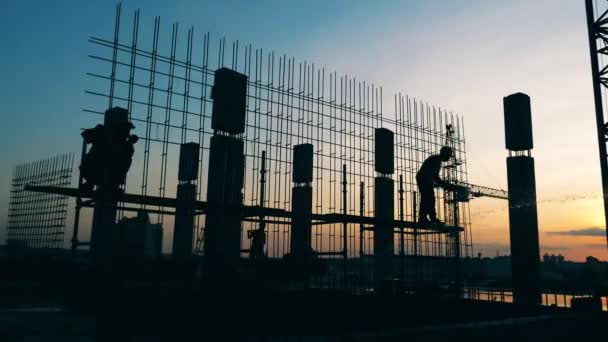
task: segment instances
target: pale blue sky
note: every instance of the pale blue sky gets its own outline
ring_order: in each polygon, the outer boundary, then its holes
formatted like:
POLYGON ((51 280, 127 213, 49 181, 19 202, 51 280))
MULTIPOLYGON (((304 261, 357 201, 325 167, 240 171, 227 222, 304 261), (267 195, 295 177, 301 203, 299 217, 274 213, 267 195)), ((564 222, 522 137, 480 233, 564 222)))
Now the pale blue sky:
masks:
MULTIPOLYGON (((465 115, 470 181, 484 185, 506 188, 505 155, 502 116, 502 97, 517 91, 527 92, 532 99, 537 177, 542 244, 547 251, 559 251, 577 258, 586 253, 606 257, 605 248, 589 247, 604 242, 599 238, 583 241, 544 232, 592 227, 602 224, 601 203, 595 196, 601 191, 594 120, 587 37, 583 1, 558 0, 534 1, 464 1, 162 1, 123 1, 124 13, 130 15, 133 9, 141 8, 142 22, 149 22, 159 14, 165 25, 178 20, 183 28, 193 24, 198 33, 207 31, 307 60, 384 86, 387 94, 401 91, 465 115), (579 194, 579 201, 564 201, 565 195, 579 194)), ((0 128, 0 231, 4 225, 12 167, 17 163, 46 157, 60 152, 78 152, 80 143, 78 129, 92 125, 93 118, 80 110, 86 107, 87 73, 91 46, 86 40, 91 36, 109 37, 113 29, 114 1, 26 1, 0 2, 0 36, 3 48, 0 57, 0 99, 4 121, 0 128)), ((477 200, 472 205, 475 240, 486 254, 496 249, 504 253, 508 239, 505 203, 488 200, 477 200)))

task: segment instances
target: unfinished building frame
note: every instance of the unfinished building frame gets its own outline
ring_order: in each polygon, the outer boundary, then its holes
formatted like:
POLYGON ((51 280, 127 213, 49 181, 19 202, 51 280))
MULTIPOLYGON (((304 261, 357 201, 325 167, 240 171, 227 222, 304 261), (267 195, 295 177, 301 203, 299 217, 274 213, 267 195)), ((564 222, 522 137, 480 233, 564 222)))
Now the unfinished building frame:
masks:
MULTIPOLYGON (((382 87, 306 62, 221 38, 214 45, 209 32, 196 37, 193 27, 187 28, 186 40, 181 40, 178 23, 171 24, 169 40, 162 39, 161 20, 156 16, 152 26, 140 25, 138 10, 130 20, 123 20, 120 4, 116 10, 115 32, 112 39, 91 37, 93 65, 89 77, 90 106, 84 112, 102 114, 108 108, 119 106, 127 108, 141 140, 126 185, 126 192, 172 198, 176 197, 180 146, 185 143, 197 143, 200 149, 196 194, 196 200, 207 201, 210 144, 213 136, 211 95, 216 69, 228 68, 247 77, 245 130, 236 136, 244 142, 244 182, 242 200, 243 205, 289 210, 292 206, 293 150, 296 145, 309 144, 313 145, 312 210, 314 214, 339 214, 374 217, 374 137, 376 128, 386 128, 394 133, 394 174, 389 176, 395 183, 393 192, 395 220, 416 222, 418 197, 415 175, 423 160, 447 144, 454 148, 455 157, 444 170, 444 178, 454 182, 467 182, 464 124, 460 116, 400 93, 385 101, 382 87), (150 29, 145 42, 141 39, 140 31, 144 26, 150 29)), ((455 258, 472 255, 471 223, 468 203, 457 201, 452 193, 437 190, 437 215, 450 226, 464 228, 461 233, 424 231, 410 227, 396 227, 394 233, 395 269, 405 279, 452 280, 450 265, 455 258)), ((374 269, 368 258, 374 255, 373 228, 365 223, 337 222, 312 222, 311 247, 319 258, 344 260, 330 265, 330 269, 344 267, 319 281, 319 286, 339 286, 352 272, 360 282, 374 269)), ((262 216, 244 218, 241 224, 241 258, 249 257, 252 238, 261 224, 266 233, 265 257, 281 258, 290 252, 290 223, 288 218, 262 216)), ((172 235, 174 213, 165 209, 143 204, 138 207, 121 206, 127 210, 145 210, 172 235)), ((202 254, 205 216, 196 215, 193 252, 202 254)))
POLYGON ((64 235, 68 206, 68 197, 55 194, 25 191, 25 185, 50 186, 68 188, 71 182, 74 154, 63 154, 48 159, 20 164, 14 168, 12 181, 7 224, 7 244, 12 248, 63 248, 64 235))

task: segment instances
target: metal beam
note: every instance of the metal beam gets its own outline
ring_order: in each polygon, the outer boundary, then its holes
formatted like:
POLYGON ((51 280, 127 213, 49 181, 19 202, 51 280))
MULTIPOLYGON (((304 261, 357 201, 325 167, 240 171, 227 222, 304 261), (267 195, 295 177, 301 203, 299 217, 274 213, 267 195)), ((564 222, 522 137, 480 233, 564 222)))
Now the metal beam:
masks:
POLYGON ((590 53, 593 88, 594 96, 597 134, 598 138, 598 148, 600 163, 602 181, 603 199, 605 220, 606 240, 608 247, 608 203, 607 199, 608 193, 608 158, 606 146, 606 125, 604 117, 604 111, 602 103, 600 68, 598 57, 597 39, 599 34, 598 29, 604 24, 603 20, 605 13, 600 16, 600 22, 596 22, 594 13, 593 0, 586 0, 586 10, 588 34, 590 53))
MULTIPOLYGON (((330 213, 328 214, 312 214, 312 218, 318 225, 321 221, 324 224, 340 223, 344 222, 374 226, 374 217, 355 215, 348 215, 337 213, 330 213)), ((135 204, 142 204, 155 206, 176 208, 177 200, 172 198, 165 198, 122 193, 119 197, 120 202, 135 204)), ((292 218, 292 213, 286 210, 256 206, 242 206, 240 209, 242 217, 247 218, 259 218, 259 216, 281 218, 292 218)), ((73 188, 67 188, 44 186, 36 186, 26 185, 24 190, 28 191, 58 194, 73 197, 90 198, 94 199, 96 195, 94 191, 84 191, 73 188)), ((439 232, 462 231, 463 227, 449 227, 421 225, 415 222, 409 221, 394 220, 392 225, 396 228, 415 228, 428 231, 439 232)), ((206 201, 195 201, 195 208, 203 212, 207 212, 210 208, 206 201)), ((286 224, 290 224, 290 221, 280 222, 286 224)), ((83 206, 90 206, 93 204, 83 204, 83 206)), ((170 214, 173 212, 165 212, 164 213, 170 214)))

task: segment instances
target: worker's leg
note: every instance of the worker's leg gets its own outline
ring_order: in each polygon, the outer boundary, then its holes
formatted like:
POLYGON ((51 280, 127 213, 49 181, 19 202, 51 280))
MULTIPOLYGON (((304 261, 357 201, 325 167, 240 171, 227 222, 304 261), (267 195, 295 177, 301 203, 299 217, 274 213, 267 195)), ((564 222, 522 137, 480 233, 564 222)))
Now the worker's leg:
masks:
POLYGON ((89 153, 83 157, 82 162, 80 166, 80 173, 84 181, 83 186, 82 184, 82 189, 92 191, 96 180, 95 178, 96 174, 95 174, 97 166, 93 163, 95 163, 95 157, 89 153))
POLYGON ((419 222, 429 222, 429 216, 431 216, 434 211, 434 194, 432 185, 427 184, 423 183, 419 183, 420 201, 419 222))
POLYGON ((418 217, 418 222, 422 222, 426 220, 426 213, 424 204, 423 199, 424 199, 423 192, 423 188, 419 179, 415 179, 417 180, 418 189, 418 193, 420 196, 419 204, 418 217))
POLYGON ((433 187, 430 187, 429 193, 427 196, 428 200, 427 207, 430 222, 436 222, 437 220, 437 216, 435 202, 435 195, 433 187))

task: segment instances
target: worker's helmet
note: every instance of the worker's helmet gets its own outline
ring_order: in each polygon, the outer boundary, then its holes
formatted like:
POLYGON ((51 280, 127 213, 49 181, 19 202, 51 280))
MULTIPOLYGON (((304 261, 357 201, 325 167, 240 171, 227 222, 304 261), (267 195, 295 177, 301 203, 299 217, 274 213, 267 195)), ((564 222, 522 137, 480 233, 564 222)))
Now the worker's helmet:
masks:
POLYGON ((114 107, 107 110, 105 114, 105 120, 104 124, 109 127, 122 127, 130 129, 136 128, 129 120, 129 114, 127 109, 119 107, 114 107))
POLYGON ((442 160, 446 161, 450 159, 452 157, 453 153, 452 149, 450 147, 446 146, 445 146, 440 149, 440 155, 442 159, 442 160))

